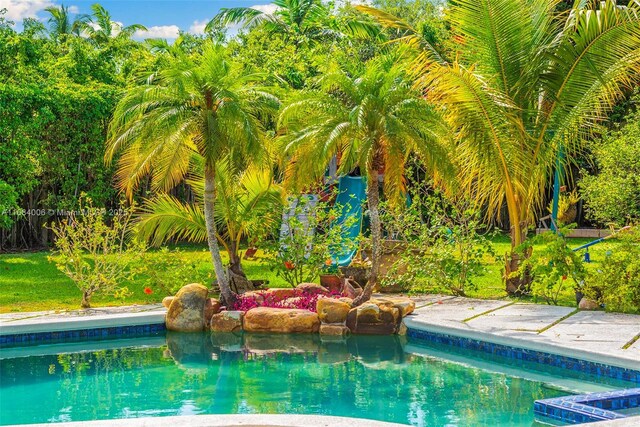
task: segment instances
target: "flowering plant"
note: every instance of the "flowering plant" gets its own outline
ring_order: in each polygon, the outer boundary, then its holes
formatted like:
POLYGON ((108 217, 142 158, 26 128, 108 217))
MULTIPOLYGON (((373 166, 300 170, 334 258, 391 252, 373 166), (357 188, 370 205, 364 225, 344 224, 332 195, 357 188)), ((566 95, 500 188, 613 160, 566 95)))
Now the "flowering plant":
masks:
POLYGON ((320 292, 310 292, 307 290, 295 289, 293 295, 288 297, 264 291, 253 292, 250 294, 245 294, 239 295, 233 307, 233 310, 242 311, 247 311, 253 308, 259 307, 280 308, 304 309, 312 312, 316 312, 317 299, 321 296, 332 298, 340 298, 340 292, 332 291, 328 293, 320 292))
POLYGON ((262 259, 276 275, 282 278, 293 287, 301 283, 314 281, 323 270, 328 270, 335 268, 332 254, 349 252, 359 245, 358 239, 349 238, 347 231, 355 222, 356 218, 349 217, 341 221, 336 220, 340 215, 342 207, 338 205, 331 206, 326 202, 320 201, 316 202, 307 197, 300 197, 297 202, 292 199, 289 214, 284 218, 281 232, 277 239, 270 238, 260 243, 267 256, 262 259))

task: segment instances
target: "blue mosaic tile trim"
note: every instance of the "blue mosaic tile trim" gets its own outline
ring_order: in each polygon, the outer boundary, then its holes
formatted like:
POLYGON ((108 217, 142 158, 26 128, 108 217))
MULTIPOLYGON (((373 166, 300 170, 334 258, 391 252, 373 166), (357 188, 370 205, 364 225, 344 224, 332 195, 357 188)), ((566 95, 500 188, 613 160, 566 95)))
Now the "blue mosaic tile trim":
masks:
POLYGON ((535 401, 534 406, 534 414, 539 415, 567 423, 574 424, 626 418, 626 415, 615 412, 615 410, 627 409, 640 407, 640 388, 633 388, 608 392, 594 393, 539 400, 535 401))
POLYGON ((431 342, 484 352, 504 357, 532 362, 540 363, 560 368, 567 369, 596 376, 605 377, 640 384, 640 371, 636 370, 612 366, 601 363, 586 361, 571 357, 556 355, 540 351, 524 349, 467 338, 445 334, 408 328, 407 336, 431 342))
POLYGON ((166 330, 164 322, 159 324, 137 325, 75 330, 33 333, 4 335, 0 335, 0 346, 5 347, 17 345, 34 344, 41 344, 49 342, 67 340, 77 340, 89 338, 106 338, 119 337, 125 335, 145 335, 163 332, 166 330))

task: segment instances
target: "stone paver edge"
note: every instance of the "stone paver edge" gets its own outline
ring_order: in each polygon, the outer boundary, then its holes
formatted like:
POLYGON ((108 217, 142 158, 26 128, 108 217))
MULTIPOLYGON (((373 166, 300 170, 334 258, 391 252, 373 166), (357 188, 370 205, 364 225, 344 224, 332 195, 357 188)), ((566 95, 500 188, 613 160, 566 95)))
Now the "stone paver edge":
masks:
POLYGON ((638 361, 634 359, 610 355, 606 355, 578 349, 574 347, 568 347, 562 346, 556 343, 550 343, 542 342, 539 338, 535 341, 532 341, 519 338, 500 336, 493 334, 483 332, 466 330, 451 326, 435 325, 407 317, 403 320, 408 328, 449 335, 497 344, 535 351, 539 351, 557 355, 579 359, 591 362, 606 364, 627 369, 638 370, 638 361))

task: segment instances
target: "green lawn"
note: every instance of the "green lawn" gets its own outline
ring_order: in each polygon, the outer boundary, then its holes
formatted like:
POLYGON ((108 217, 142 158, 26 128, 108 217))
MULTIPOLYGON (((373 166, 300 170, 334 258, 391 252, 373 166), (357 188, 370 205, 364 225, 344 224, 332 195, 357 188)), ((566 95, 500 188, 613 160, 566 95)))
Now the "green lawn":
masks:
MULTIPOLYGON (((72 281, 56 269, 55 265, 47 260, 48 251, 31 253, 0 254, 0 312, 10 312, 73 309, 79 308, 81 294, 72 281)), ((476 280, 478 284, 478 291, 469 291, 469 296, 481 298, 507 298, 501 279, 502 264, 494 259, 487 258, 488 274, 476 280)), ((149 296, 145 294, 141 283, 127 283, 132 295, 121 300, 109 295, 95 295, 92 300, 92 306, 103 306, 141 304, 160 302, 165 295, 158 290, 149 296)), ((256 279, 268 279, 271 287, 283 287, 287 284, 271 272, 258 260, 244 262, 244 268, 249 278, 256 279)), ((208 270, 210 265, 210 257, 205 247, 199 246, 180 247, 198 264, 198 269, 208 270)), ((606 251, 614 249, 616 242, 612 240, 591 248, 591 257, 594 262, 587 268, 597 268, 598 263, 605 255, 606 251)), ((503 254, 510 249, 509 239, 504 235, 492 238, 496 254, 503 254)), ((563 296, 561 303, 567 305, 575 304, 572 290, 567 290, 563 296)), ((572 239, 571 243, 574 247, 589 241, 591 239, 572 239)))

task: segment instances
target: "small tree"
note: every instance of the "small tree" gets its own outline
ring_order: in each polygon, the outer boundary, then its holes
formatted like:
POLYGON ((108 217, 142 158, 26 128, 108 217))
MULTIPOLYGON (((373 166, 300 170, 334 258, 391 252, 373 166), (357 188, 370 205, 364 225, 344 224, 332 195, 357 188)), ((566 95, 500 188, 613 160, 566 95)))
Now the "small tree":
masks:
POLYGON ((640 111, 627 117, 627 124, 618 131, 613 132, 596 145, 593 151, 595 162, 598 168, 598 175, 585 175, 580 184, 581 193, 586 202, 587 213, 590 218, 601 223, 612 223, 621 226, 640 221, 640 111))
POLYGON ((409 288, 415 288, 416 283, 426 283, 429 289, 439 291, 443 287, 454 295, 465 296, 470 289, 478 289, 475 279, 484 275, 487 271, 485 257, 495 255, 490 241, 477 231, 481 228, 480 215, 467 198, 447 199, 441 193, 419 195, 417 191, 413 194, 411 207, 400 212, 393 210, 385 212, 383 221, 389 232, 407 242, 407 250, 399 261, 395 263, 390 274, 385 278, 385 282, 396 282, 407 283, 409 288))
POLYGON ((323 269, 330 271, 335 268, 336 261, 332 256, 354 250, 360 242, 348 238, 346 231, 356 219, 351 217, 342 222, 338 222, 341 209, 338 205, 331 207, 323 202, 312 204, 304 197, 300 197, 297 205, 293 208, 284 222, 282 231, 278 239, 265 242, 264 246, 267 256, 264 260, 275 273, 293 287, 304 282, 310 282, 317 278, 323 269))
POLYGON ((54 262, 59 270, 73 280, 82 293, 81 308, 90 308, 91 297, 96 293, 111 294, 122 297, 129 293, 128 289, 121 284, 123 280, 131 279, 132 274, 129 268, 137 255, 144 252, 144 246, 136 241, 127 242, 126 237, 129 230, 132 210, 128 209, 116 212, 109 226, 105 221, 106 209, 95 209, 89 198, 86 203, 82 203, 79 211, 70 212, 65 220, 57 224, 53 224, 51 228, 55 236, 55 250, 53 255, 48 257, 49 261, 54 262))
POLYGON ((563 234, 566 234, 567 230, 560 233, 547 232, 530 239, 517 249, 522 252, 530 252, 534 253, 522 263, 519 270, 511 274, 528 275, 532 278, 531 287, 531 294, 535 297, 539 297, 549 304, 557 305, 562 294, 566 291, 569 284, 573 284, 573 290, 579 291, 586 276, 586 270, 580 256, 569 247, 563 234), (544 248, 531 251, 531 246, 540 243, 546 243, 544 248))

